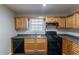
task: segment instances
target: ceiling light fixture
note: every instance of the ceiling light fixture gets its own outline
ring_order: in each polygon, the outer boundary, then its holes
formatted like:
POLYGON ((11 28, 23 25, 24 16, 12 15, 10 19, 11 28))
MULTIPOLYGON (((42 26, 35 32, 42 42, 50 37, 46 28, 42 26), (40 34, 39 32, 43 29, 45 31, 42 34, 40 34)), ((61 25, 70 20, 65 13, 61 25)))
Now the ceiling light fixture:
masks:
POLYGON ((43 4, 44 8, 46 5, 47 4, 43 4))

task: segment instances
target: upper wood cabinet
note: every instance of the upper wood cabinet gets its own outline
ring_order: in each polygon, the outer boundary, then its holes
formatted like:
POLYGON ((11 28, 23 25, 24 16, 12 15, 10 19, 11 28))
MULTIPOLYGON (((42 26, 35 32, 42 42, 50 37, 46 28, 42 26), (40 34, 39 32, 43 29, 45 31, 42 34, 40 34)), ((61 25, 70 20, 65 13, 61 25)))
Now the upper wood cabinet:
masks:
POLYGON ((74 13, 73 15, 66 17, 66 28, 79 29, 79 13, 74 13))
POLYGON ((45 21, 46 19, 46 23, 50 23, 57 22, 57 18, 52 16, 46 16, 45 21))
POLYGON ((71 15, 71 16, 66 17, 66 28, 71 28, 69 29, 73 28, 76 28, 76 20, 74 16, 75 15, 71 15))
POLYGON ((65 28, 65 18, 63 17, 53 17, 51 16, 49 17, 50 16, 46 17, 46 23, 56 23, 54 22, 58 23, 58 28, 65 28))
POLYGON ((24 17, 15 17, 15 29, 17 30, 21 30, 29 28, 28 27, 28 18, 24 17))
POLYGON ((57 19, 58 25, 59 30, 60 29, 65 28, 66 24, 65 26, 66 18, 64 17, 58 17, 57 19))
POLYGON ((76 19, 76 28, 79 29, 79 13, 75 13, 74 16, 75 21, 76 19))

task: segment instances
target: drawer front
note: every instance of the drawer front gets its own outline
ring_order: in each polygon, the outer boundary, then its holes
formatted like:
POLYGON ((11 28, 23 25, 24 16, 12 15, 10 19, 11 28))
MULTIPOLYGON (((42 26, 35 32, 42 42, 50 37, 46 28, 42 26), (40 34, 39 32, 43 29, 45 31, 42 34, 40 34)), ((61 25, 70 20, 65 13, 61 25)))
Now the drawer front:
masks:
POLYGON ((37 41, 36 39, 37 43, 47 43, 47 39, 37 39, 37 41))
POLYGON ((40 50, 46 50, 47 52, 47 43, 37 43, 37 48, 35 49, 40 50))
POLYGON ((35 39, 26 39, 25 38, 24 43, 35 43, 35 39))
POLYGON ((25 50, 35 50, 36 48, 36 43, 25 43, 25 50))

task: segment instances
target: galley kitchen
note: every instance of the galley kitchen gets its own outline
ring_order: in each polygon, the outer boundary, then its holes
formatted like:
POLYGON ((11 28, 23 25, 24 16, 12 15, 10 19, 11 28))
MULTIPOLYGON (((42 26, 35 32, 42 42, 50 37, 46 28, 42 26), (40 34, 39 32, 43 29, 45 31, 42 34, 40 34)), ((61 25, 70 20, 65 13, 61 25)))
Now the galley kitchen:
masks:
POLYGON ((0 55, 9 55, 7 54, 12 55, 79 55, 79 4, 44 4, 46 5, 42 4, 1 4, 0 7, 0 55))

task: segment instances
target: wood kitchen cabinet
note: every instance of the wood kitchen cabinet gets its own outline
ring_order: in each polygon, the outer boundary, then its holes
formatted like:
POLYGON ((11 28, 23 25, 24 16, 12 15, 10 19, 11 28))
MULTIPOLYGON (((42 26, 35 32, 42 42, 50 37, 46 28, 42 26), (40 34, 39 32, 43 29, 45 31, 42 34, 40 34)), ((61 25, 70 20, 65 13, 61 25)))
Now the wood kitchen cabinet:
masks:
POLYGON ((72 41, 65 39, 63 39, 62 42, 62 53, 66 54, 67 55, 72 55, 72 41))
POLYGON ((21 30, 29 28, 28 27, 28 18, 24 17, 15 17, 15 29, 17 30, 21 30))
POLYGON ((74 13, 73 15, 66 17, 66 28, 77 29, 79 29, 79 13, 74 13))
POLYGON ((67 41, 67 53, 68 55, 72 55, 72 41, 68 40, 67 41))
POLYGON ((36 48, 38 52, 47 52, 47 39, 37 39, 36 45, 37 43, 37 48, 36 48))
POLYGON ((75 55, 79 55, 79 44, 73 42, 72 45, 72 54, 75 55))
POLYGON ((66 18, 64 17, 58 17, 57 20, 58 24, 58 28, 61 29, 65 28, 66 24, 65 26, 66 20, 66 18))
POLYGON ((67 54, 67 41, 68 40, 64 39, 62 41, 62 53, 67 54))
POLYGON ((46 23, 52 23, 57 22, 57 18, 52 16, 46 16, 46 23))
POLYGON ((47 39, 41 39, 37 38, 35 39, 25 39, 24 42, 24 49, 26 54, 32 54, 37 52, 38 53, 42 52, 40 53, 44 52, 47 53, 47 39))
POLYGON ((76 21, 76 27, 75 25, 76 29, 79 29, 79 13, 74 13, 74 18, 76 21))
POLYGON ((76 28, 76 18, 75 20, 74 15, 70 15, 72 16, 67 16, 66 19, 66 28, 72 29, 76 28))
POLYGON ((46 23, 58 23, 58 27, 56 27, 60 29, 65 28, 65 22, 66 20, 65 19, 67 18, 63 17, 53 17, 49 16, 51 17, 46 17, 46 23))
POLYGON ((36 48, 36 39, 24 39, 24 47, 25 53, 30 54, 35 52, 36 48))
POLYGON ((66 54, 67 55, 79 55, 79 44, 75 43, 74 42, 69 40, 65 38, 63 38, 62 41, 62 53, 66 54))

